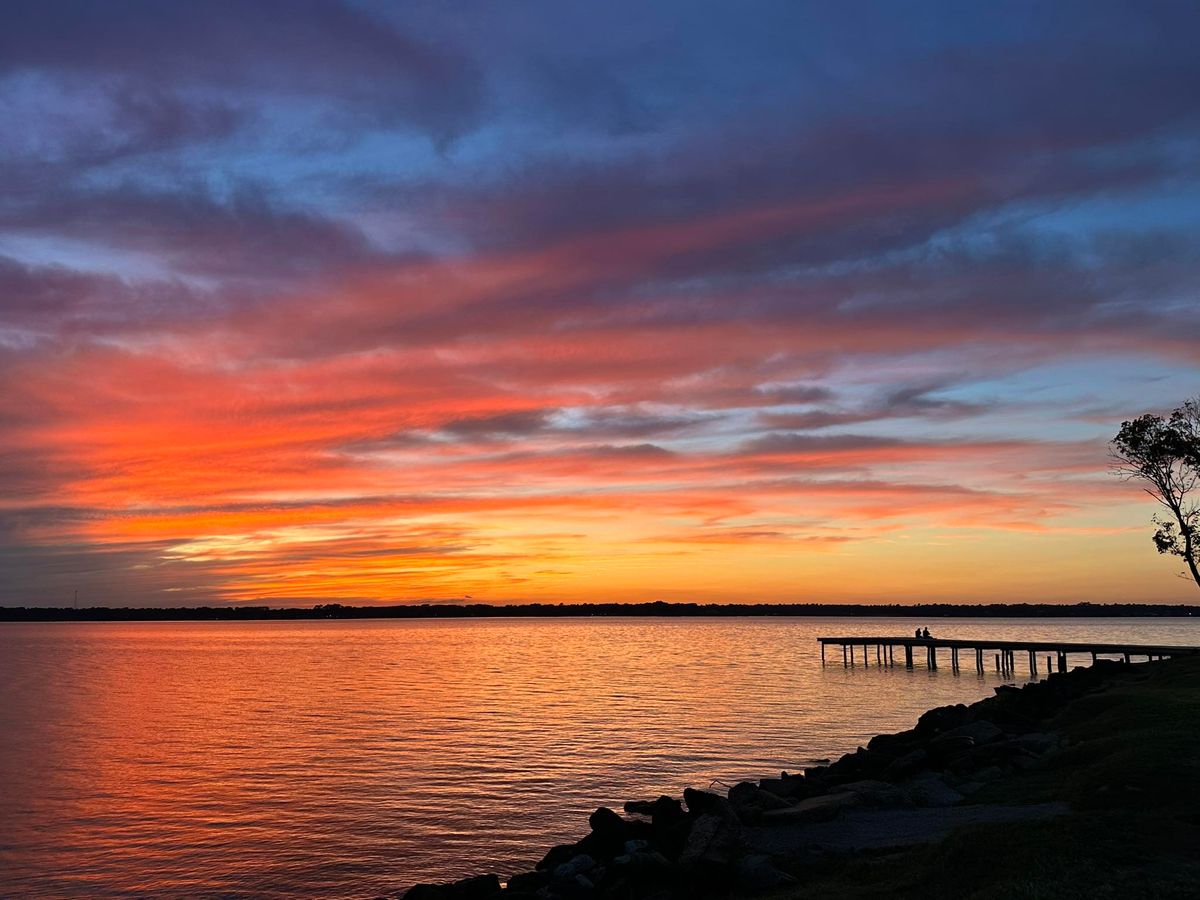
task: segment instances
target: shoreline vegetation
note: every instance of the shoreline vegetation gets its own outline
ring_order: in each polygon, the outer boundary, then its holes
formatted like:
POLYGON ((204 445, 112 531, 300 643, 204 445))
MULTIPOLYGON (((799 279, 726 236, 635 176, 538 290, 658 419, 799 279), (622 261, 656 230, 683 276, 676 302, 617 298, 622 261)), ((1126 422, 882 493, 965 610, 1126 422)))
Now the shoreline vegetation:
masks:
POLYGON ((776 899, 957 896, 973 898, 1195 897, 1200 876, 1200 656, 1134 664, 1104 660, 1019 687, 1004 685, 983 701, 928 710, 909 731, 880 735, 837 761, 730 788, 727 795, 689 789, 682 796, 626 802, 623 814, 601 807, 589 817, 590 833, 577 842, 554 847, 529 871, 512 875, 504 886, 495 873, 450 883, 418 885, 398 895, 407 900, 671 900, 757 896, 776 899))
POLYGON ((0 607, 0 622, 109 621, 245 621, 349 619, 641 617, 750 617, 977 618, 1094 618, 1189 617, 1200 615, 1200 605, 1186 604, 1089 603, 1063 604, 1038 603, 968 604, 832 604, 810 603, 770 604, 705 604, 656 601, 643 603, 517 604, 412 604, 385 606, 326 604, 309 607, 273 607, 258 605, 211 607, 175 607, 153 608, 92 606, 78 607, 0 607))

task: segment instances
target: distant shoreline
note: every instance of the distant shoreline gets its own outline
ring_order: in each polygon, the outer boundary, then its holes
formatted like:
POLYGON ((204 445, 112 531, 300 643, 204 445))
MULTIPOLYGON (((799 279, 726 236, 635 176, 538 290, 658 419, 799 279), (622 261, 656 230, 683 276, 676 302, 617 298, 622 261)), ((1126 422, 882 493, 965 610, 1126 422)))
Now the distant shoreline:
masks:
POLYGON ((1195 617, 1200 615, 1200 605, 1176 604, 1104 604, 1082 603, 1066 605, 1039 603, 969 605, 965 604, 713 604, 658 602, 629 604, 421 604, 390 606, 352 606, 329 604, 306 608, 251 606, 167 608, 97 607, 0 607, 0 622, 113 621, 277 621, 335 619, 575 618, 580 617, 762 617, 963 618, 1130 618, 1195 617))

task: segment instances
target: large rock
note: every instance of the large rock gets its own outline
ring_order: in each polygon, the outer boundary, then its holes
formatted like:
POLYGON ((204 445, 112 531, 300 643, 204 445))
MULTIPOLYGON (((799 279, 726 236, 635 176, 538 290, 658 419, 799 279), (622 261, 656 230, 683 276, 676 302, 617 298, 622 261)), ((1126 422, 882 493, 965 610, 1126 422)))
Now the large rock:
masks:
POLYGON ((829 794, 808 799, 787 808, 769 811, 762 815, 762 824, 802 823, 828 821, 836 817, 844 810, 860 804, 860 798, 852 792, 837 794, 829 794))
POLYGON ((920 740, 913 729, 895 734, 881 734, 874 737, 867 743, 867 749, 871 751, 878 751, 889 754, 894 757, 900 756, 909 752, 917 747, 920 740))
POLYGON ((690 815, 695 816, 713 813, 726 818, 736 817, 731 804, 726 798, 715 793, 687 788, 684 792, 684 800, 690 815))
POLYGON ((929 753, 923 748, 918 748, 894 760, 886 767, 880 775, 880 779, 891 782, 895 782, 903 780, 926 767, 929 762, 929 753))
POLYGON ((935 773, 926 772, 909 781, 903 786, 907 796, 915 805, 923 807, 946 807, 955 805, 964 799, 962 794, 950 787, 943 778, 935 773))
POLYGON ((970 737, 976 745, 982 745, 1004 737, 1004 733, 1002 729, 993 723, 985 719, 980 719, 960 726, 943 733, 943 737, 956 737, 963 736, 970 737))
POLYGON ((851 793, 855 795, 862 805, 876 807, 899 807, 912 805, 905 792, 893 784, 883 781, 867 780, 835 786, 831 790, 831 794, 851 793))
POLYGON ((792 776, 784 778, 772 778, 764 779, 759 782, 759 787, 763 790, 781 798, 794 800, 805 799, 824 790, 823 786, 818 786, 816 782, 803 776, 792 776))
POLYGON ((594 858, 586 854, 578 854, 568 861, 557 866, 553 872, 554 879, 562 881, 571 881, 578 875, 585 875, 597 869, 597 863, 594 858))
POLYGON ((845 755, 828 767, 823 776, 824 783, 828 785, 878 777, 894 759, 893 755, 878 751, 873 751, 860 746, 854 753, 845 755))
POLYGON ((1017 756, 1030 755, 1020 744, 1018 739, 996 741, 980 746, 975 747, 959 755, 946 765, 946 769, 956 775, 963 776, 987 767, 1009 765, 1017 756))
POLYGON ((655 825, 667 825, 683 819, 686 815, 680 800, 666 795, 662 795, 653 801, 631 801, 624 804, 626 813, 650 817, 655 825))
POLYGON ((492 900, 501 896, 501 887, 499 879, 495 874, 489 874, 464 879, 452 883, 430 884, 417 884, 403 895, 403 900, 492 900))
MULTIPOLYGON (((626 847, 627 852, 614 858, 612 865, 617 869, 639 874, 654 873, 663 873, 670 869, 671 863, 663 854, 647 846, 633 847, 626 847)), ((632 844, 645 842, 629 842, 632 844)))
POLYGON ((759 786, 751 782, 741 782, 730 789, 728 799, 740 819, 745 822, 757 821, 765 811, 775 809, 787 808, 790 804, 787 800, 763 789, 759 786))
POLYGON ((929 755, 936 763, 943 763, 975 748, 976 742, 970 735, 947 732, 929 741, 926 748, 929 755))
POLYGON ((509 878, 506 888, 506 894, 521 893, 534 894, 551 881, 551 873, 544 871, 535 871, 515 875, 509 878))
POLYGON ((738 860, 736 867, 736 886, 739 892, 752 894, 770 890, 786 885, 795 883, 796 879, 778 870, 768 855, 754 854, 738 860))
POLYGON ((579 851, 575 844, 565 844, 552 847, 536 865, 536 870, 553 870, 563 863, 577 855, 579 851))
POLYGON ((967 723, 972 715, 970 711, 963 703, 950 706, 940 707, 929 710, 920 717, 914 730, 918 736, 927 737, 944 732, 967 723))
POLYGON ((623 844, 627 824, 624 819, 616 812, 606 807, 600 807, 591 814, 588 821, 593 833, 606 838, 619 838, 623 844))
POLYGON ((703 866, 709 868, 720 868, 728 866, 733 860, 740 846, 742 834, 735 818, 731 819, 714 812, 701 814, 695 821, 679 859, 680 866, 685 870, 703 866))
POLYGON ((1044 732, 1031 732, 1022 735, 1016 739, 1019 746, 1028 751, 1037 754, 1045 753, 1055 745, 1057 738, 1052 734, 1044 732))

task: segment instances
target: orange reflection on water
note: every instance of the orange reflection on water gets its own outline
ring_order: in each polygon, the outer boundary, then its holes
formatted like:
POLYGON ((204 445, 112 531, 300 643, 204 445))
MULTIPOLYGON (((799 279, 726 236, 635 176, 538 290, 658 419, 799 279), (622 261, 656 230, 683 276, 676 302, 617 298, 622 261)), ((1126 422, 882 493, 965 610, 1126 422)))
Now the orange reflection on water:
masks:
MULTIPOLYGON (((85 897, 118 893, 370 896, 425 881, 492 869, 506 875, 531 865, 549 845, 580 834, 591 809, 636 797, 768 775, 849 750, 879 731, 908 727, 924 708, 989 695, 999 676, 820 665, 815 636, 820 633, 911 632, 911 620, 543 620, 7 625, 0 628, 0 672, 7 698, 0 712, 0 816, 6 828, 0 859, 9 891, 85 897)), ((1200 624, 1189 620, 1079 621, 953 621, 934 623, 939 633, 1200 644, 1200 624)))

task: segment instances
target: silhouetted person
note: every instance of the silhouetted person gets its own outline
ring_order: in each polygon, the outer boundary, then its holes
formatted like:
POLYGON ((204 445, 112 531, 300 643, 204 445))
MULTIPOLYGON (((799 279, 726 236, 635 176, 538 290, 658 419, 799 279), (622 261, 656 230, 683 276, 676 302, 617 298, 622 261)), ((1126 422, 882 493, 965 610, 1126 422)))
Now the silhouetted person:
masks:
POLYGON ((926 627, 923 632, 922 638, 926 639, 930 639, 930 633, 928 628, 926 627))
POLYGON ((921 628, 918 627, 915 631, 914 636, 915 638, 920 639, 922 636, 922 632, 921 628))

